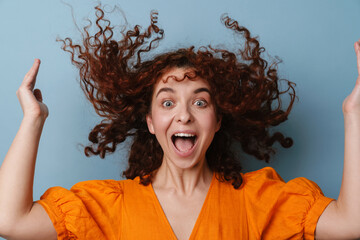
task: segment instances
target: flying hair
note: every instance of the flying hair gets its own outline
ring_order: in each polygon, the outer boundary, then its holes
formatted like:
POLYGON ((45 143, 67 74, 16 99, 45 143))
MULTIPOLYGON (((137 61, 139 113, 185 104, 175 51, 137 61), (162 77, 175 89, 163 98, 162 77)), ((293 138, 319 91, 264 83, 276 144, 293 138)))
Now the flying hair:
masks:
POLYGON ((206 154, 206 160, 211 170, 220 173, 220 181, 231 181, 235 189, 239 188, 242 182, 240 161, 235 157, 230 145, 234 141, 239 142, 244 152, 268 163, 275 152, 274 143, 278 142, 283 148, 290 148, 293 143, 292 139, 284 136, 280 131, 270 135, 270 129, 287 120, 296 96, 293 82, 281 79, 287 86, 286 90, 280 91, 277 62, 270 64, 261 57, 266 48, 261 47, 256 37, 252 37, 248 29, 238 24, 238 22, 226 15, 221 15, 221 22, 228 28, 244 39, 244 46, 235 52, 208 46, 182 48, 152 56, 151 51, 156 48, 164 37, 164 30, 158 27, 158 12, 152 11, 150 15, 151 24, 144 31, 138 24, 128 30, 121 31, 121 39, 114 39, 114 28, 109 20, 105 19, 105 14, 101 6, 96 6, 96 25, 97 31, 94 35, 89 33, 90 24, 83 28, 82 44, 75 44, 71 38, 61 39, 63 50, 70 53, 72 63, 79 69, 81 86, 87 98, 92 104, 96 112, 103 119, 90 131, 88 139, 92 143, 84 148, 85 156, 98 155, 102 158, 115 151, 118 144, 124 142, 129 135, 133 138, 128 161, 128 167, 122 174, 128 179, 133 179, 139 175, 141 184, 148 185, 151 181, 152 173, 159 168, 162 162, 163 152, 155 137, 148 130, 145 116, 149 113, 154 86, 163 74, 173 67, 185 68, 192 70, 184 77, 191 78, 200 77, 209 83, 217 114, 222 118, 221 128, 216 134, 206 154), (286 93, 290 98, 289 103, 283 108, 281 98, 286 93))

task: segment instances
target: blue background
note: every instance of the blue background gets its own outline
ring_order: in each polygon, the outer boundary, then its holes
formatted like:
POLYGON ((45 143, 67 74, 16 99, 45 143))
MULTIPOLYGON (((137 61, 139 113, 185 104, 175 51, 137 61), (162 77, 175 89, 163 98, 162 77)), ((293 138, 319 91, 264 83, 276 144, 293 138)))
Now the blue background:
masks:
MULTIPOLYGON (((182 47, 206 45, 210 44, 233 50, 241 41, 234 39, 232 32, 221 24, 220 17, 224 12, 249 29, 253 35, 257 36, 271 57, 279 56, 283 61, 279 66, 280 77, 288 79, 297 84, 296 90, 299 97, 287 122, 276 128, 294 139, 294 146, 289 149, 283 149, 277 145, 278 152, 270 166, 274 167, 286 181, 301 176, 308 178, 316 182, 327 196, 337 198, 340 189, 343 164, 343 153, 344 147, 342 103, 354 86, 357 75, 356 60, 353 48, 354 42, 360 38, 360 1, 314 1, 310 0, 294 1, 252 1, 235 0, 215 1, 204 0, 198 1, 189 0, 175 1, 122 1, 103 1, 102 4, 109 4, 108 11, 115 3, 124 11, 130 26, 137 24, 148 27, 150 10, 155 9, 159 10, 159 24, 165 31, 165 39, 160 43, 159 52, 182 47)), ((129 142, 119 146, 117 152, 103 160, 98 157, 85 158, 82 146, 88 144, 87 136, 91 129, 100 120, 95 113, 80 89, 77 69, 70 62, 70 56, 60 49, 61 43, 55 41, 57 37, 80 39, 80 35, 75 26, 69 6, 59 1, 34 0, 30 1, 0 0, 0 122, 0 163, 5 156, 22 120, 22 112, 15 93, 25 74, 32 65, 34 58, 40 58, 42 62, 36 86, 43 91, 44 102, 49 106, 50 114, 45 125, 38 154, 34 186, 34 200, 38 199, 47 188, 58 185, 69 188, 76 182, 93 179, 120 179, 120 173, 126 166, 129 142)), ((80 27, 86 24, 85 18, 94 19, 94 8, 96 1, 81 0, 73 1, 67 0, 73 7, 75 20, 80 27)), ((254 170, 267 165, 239 152, 246 171, 254 170)), ((123 24, 124 20, 119 10, 107 16, 116 24, 123 24)))

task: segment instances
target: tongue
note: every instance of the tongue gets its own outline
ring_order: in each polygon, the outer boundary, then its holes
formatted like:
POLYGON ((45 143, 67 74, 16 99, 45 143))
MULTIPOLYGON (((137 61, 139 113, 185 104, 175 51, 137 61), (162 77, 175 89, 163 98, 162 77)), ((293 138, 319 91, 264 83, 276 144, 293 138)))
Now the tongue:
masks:
POLYGON ((188 138, 176 137, 174 142, 175 146, 178 150, 182 152, 186 152, 190 150, 192 148, 193 144, 193 140, 190 138, 188 138))

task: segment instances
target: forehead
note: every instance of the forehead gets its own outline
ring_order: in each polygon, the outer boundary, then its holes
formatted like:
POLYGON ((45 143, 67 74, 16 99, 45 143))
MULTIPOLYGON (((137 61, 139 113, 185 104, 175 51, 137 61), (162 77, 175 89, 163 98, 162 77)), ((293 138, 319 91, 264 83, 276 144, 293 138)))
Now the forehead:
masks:
POLYGON ((174 67, 165 72, 157 81, 154 87, 154 93, 165 87, 172 88, 179 88, 177 89, 186 88, 207 88, 210 92, 210 87, 209 83, 205 80, 195 75, 195 70, 191 68, 180 68, 174 67))

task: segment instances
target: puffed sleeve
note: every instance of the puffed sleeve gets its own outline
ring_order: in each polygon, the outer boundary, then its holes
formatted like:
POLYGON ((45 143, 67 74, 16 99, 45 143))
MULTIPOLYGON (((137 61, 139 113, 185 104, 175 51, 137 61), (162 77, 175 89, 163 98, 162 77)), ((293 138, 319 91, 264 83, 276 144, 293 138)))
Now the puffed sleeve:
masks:
POLYGON ((246 205, 248 209, 249 228, 253 231, 258 232, 258 236, 262 239, 314 239, 314 234, 317 222, 322 213, 327 206, 333 199, 325 197, 317 184, 305 178, 296 178, 286 183, 282 179, 273 168, 267 167, 263 169, 244 175, 244 190, 247 197, 246 205))
POLYGON ((122 192, 120 186, 116 180, 95 180, 78 183, 69 190, 61 187, 54 187, 47 190, 41 197, 38 203, 42 205, 48 214, 56 230, 59 240, 78 239, 115 239, 119 236, 118 231, 114 226, 120 224, 119 214, 120 204, 122 196, 122 192))

